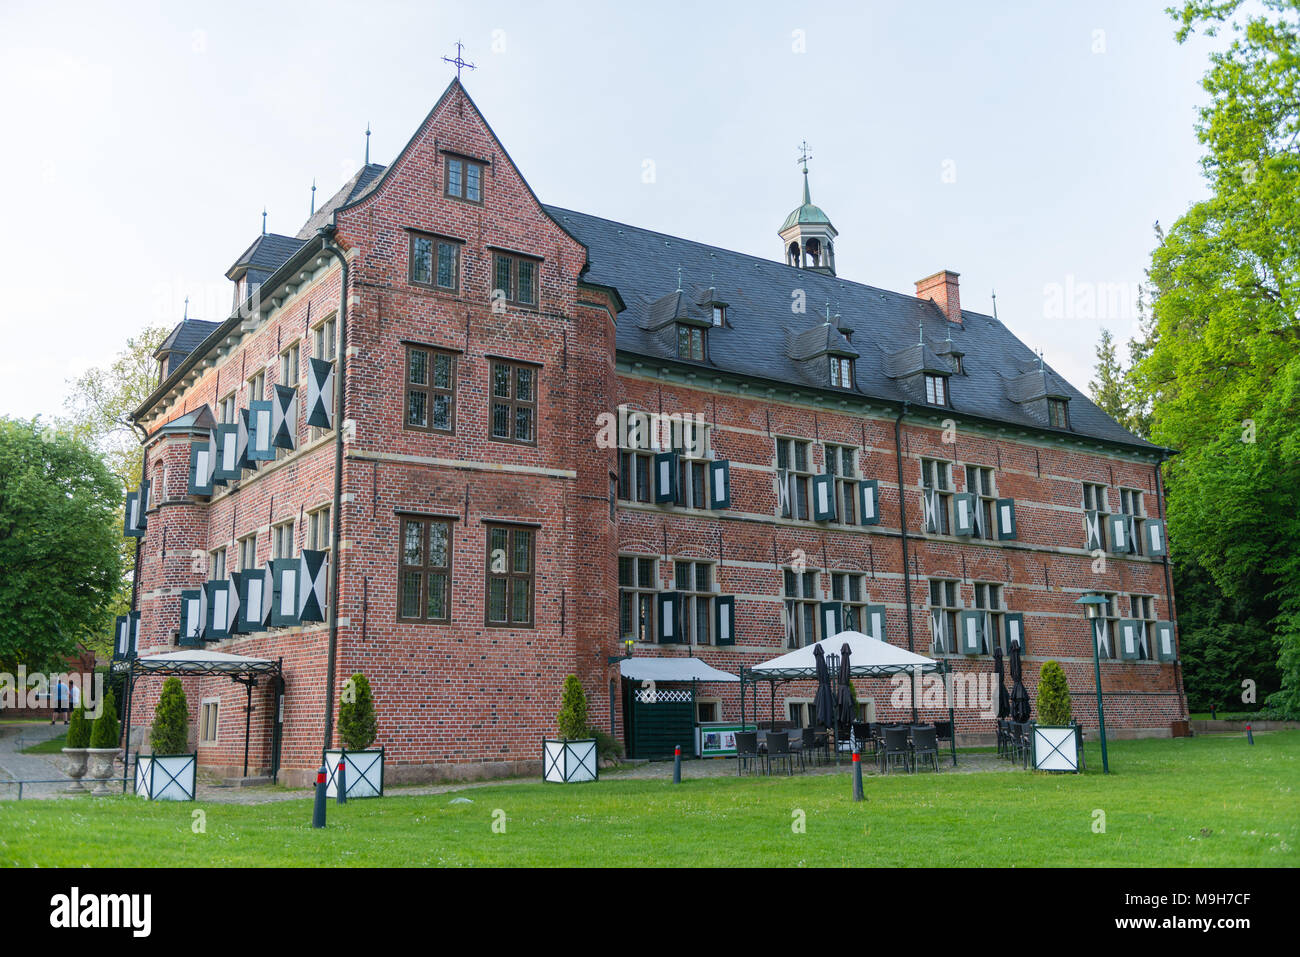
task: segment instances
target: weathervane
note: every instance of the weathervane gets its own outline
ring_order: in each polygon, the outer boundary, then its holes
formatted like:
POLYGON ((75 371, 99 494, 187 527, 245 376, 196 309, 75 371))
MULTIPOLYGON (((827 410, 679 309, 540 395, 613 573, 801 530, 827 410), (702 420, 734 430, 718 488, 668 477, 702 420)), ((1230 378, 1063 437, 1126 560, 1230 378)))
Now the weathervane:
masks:
POLYGON ((457 72, 457 80, 461 80, 461 72, 463 68, 476 69, 475 65, 463 60, 461 54, 463 49, 463 45, 459 40, 456 42, 457 50, 457 54, 455 58, 442 57, 443 61, 450 63, 456 66, 457 72))
POLYGON ((804 173, 807 173, 807 162, 812 156, 807 145, 806 140, 803 140, 799 147, 800 155, 797 163, 802 164, 804 173))

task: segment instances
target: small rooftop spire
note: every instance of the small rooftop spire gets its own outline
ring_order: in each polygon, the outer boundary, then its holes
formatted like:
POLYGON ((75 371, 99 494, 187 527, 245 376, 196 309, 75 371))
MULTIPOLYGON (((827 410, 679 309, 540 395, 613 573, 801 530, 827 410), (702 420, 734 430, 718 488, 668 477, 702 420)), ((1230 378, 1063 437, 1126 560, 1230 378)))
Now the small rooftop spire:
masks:
POLYGON ((267 211, 265 205, 262 214, 262 235, 265 236, 266 235, 266 231, 267 211))
POLYGON ((365 164, 367 167, 370 163, 370 141, 371 131, 369 122, 367 122, 365 134, 365 164))
POLYGON ((917 344, 924 345, 924 330, 922 322, 918 321, 919 343, 917 344))
POLYGON ((188 303, 189 299, 188 294, 184 299, 183 321, 188 321, 188 303))
POLYGON ((682 286, 682 275, 683 271, 680 265, 677 268, 677 292, 679 293, 683 291, 682 286))
POLYGON ((311 200, 310 215, 314 216, 315 208, 316 180, 313 178, 311 189, 311 200))
POLYGON ((993 318, 996 320, 998 317, 997 311, 996 292, 995 288, 992 292, 993 314, 993 318))

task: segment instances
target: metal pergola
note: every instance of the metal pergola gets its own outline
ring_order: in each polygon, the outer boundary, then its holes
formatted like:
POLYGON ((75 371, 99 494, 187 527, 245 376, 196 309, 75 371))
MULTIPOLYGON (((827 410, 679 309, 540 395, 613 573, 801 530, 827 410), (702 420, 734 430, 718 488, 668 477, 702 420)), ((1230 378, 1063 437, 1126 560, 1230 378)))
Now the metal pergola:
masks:
POLYGON ((123 793, 128 785, 130 755, 131 705, 136 679, 146 676, 214 677, 223 676, 246 687, 247 703, 245 715, 244 776, 248 775, 249 745, 251 726, 252 690, 260 678, 268 678, 275 693, 276 705, 272 729, 272 781, 278 781, 283 720, 282 702, 285 688, 282 659, 273 660, 195 649, 141 657, 135 657, 113 660, 111 670, 125 675, 125 715, 123 741, 125 754, 123 777, 123 793))
MULTIPOLYGON (((793 681, 817 681, 816 667, 765 668, 761 666, 748 668, 742 666, 740 670, 740 683, 741 725, 745 725, 746 718, 745 699, 746 685, 752 689, 754 722, 758 723, 757 685, 767 681, 770 689, 770 727, 775 730, 775 688, 793 681)), ((927 663, 889 664, 855 663, 851 657, 850 678, 881 678, 905 674, 914 678, 922 674, 952 674, 947 661, 927 659, 927 663)), ((950 689, 947 695, 949 720, 951 726, 950 749, 953 766, 957 764, 955 745, 955 720, 952 694, 950 689)), ((912 701, 913 720, 917 717, 916 692, 913 688, 912 701)), ((831 682, 837 681, 837 669, 831 668, 831 682)), ((827 655, 828 667, 832 658, 838 659, 838 655, 827 655)))

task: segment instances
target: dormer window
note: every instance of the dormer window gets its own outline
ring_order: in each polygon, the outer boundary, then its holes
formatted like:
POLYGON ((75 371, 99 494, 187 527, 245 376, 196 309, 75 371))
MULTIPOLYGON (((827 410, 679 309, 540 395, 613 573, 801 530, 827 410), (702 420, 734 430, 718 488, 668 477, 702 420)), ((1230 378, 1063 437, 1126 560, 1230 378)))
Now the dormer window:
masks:
POLYGON ((852 358, 832 356, 830 360, 830 386, 848 389, 853 387, 853 380, 852 371, 853 367, 852 358))
POLYGON ((1048 409, 1049 423, 1052 427, 1062 429, 1069 429, 1068 400, 1057 398, 1048 398, 1048 409))
POLYGON ((940 375, 925 374, 926 401, 931 405, 947 405, 946 378, 940 375))
POLYGON ((721 327, 725 325, 725 316, 726 308, 725 304, 715 303, 712 306, 712 324, 716 327, 721 327))
POLYGON ((705 361, 705 329, 683 324, 677 324, 677 356, 681 359, 688 359, 696 361, 705 361))
POLYGON ((950 355, 952 370, 953 374, 959 375, 964 374, 962 355, 954 353, 950 355))

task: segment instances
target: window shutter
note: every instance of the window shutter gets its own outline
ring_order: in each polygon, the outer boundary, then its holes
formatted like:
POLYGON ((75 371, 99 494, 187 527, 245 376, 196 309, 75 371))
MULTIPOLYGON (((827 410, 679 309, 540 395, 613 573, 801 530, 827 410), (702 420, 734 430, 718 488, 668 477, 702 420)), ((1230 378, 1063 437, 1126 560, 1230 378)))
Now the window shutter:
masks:
POLYGON ((242 611, 242 600, 241 596, 242 580, 249 573, 230 572, 227 593, 227 632, 233 636, 241 633, 242 611))
POLYGON ((830 473, 813 476, 813 516, 816 521, 830 521, 836 518, 836 504, 834 490, 834 478, 830 473))
POLYGON ((214 481, 223 483, 240 478, 242 473, 238 452, 238 428, 235 424, 217 425, 215 430, 217 454, 215 460, 214 481))
POLYGON ((843 610, 841 602, 833 601, 820 602, 819 609, 819 615, 822 625, 822 640, 831 638, 843 631, 842 623, 843 619, 843 610))
POLYGON ((1153 557, 1162 557, 1167 555, 1166 530, 1164 521, 1159 519, 1147 519, 1143 525, 1143 533, 1145 537, 1146 553, 1153 557))
POLYGON ((202 589, 187 589, 180 592, 181 608, 178 644, 185 646, 201 645, 203 638, 204 622, 203 624, 201 607, 203 603, 201 599, 202 589))
POLYGON ((1014 500, 1009 498, 996 499, 996 515, 997 539, 1002 540, 1017 539, 1017 531, 1014 500))
POLYGON ((863 480, 859 484, 860 525, 872 525, 880 523, 878 482, 874 480, 863 480))
POLYGON ((328 552, 321 550, 312 550, 304 549, 299 555, 297 616, 300 623, 324 621, 326 608, 326 589, 328 570, 328 552))
POLYGON ((945 615, 939 610, 934 608, 931 612, 932 652, 947 652, 945 637, 945 615))
POLYGON ((959 634, 959 649, 962 654, 969 655, 976 655, 981 653, 981 622, 984 612, 972 610, 960 611, 958 616, 959 634))
POLYGON ((939 530, 939 510, 941 503, 937 491, 932 489, 924 489, 922 495, 923 527, 926 534, 936 534, 939 530))
POLYGON ((187 494, 194 495, 210 496, 213 492, 213 487, 209 477, 211 456, 210 444, 206 442, 192 442, 191 447, 191 454, 187 494))
POLYGON ((955 534, 961 536, 969 536, 974 534, 976 521, 975 517, 977 506, 976 496, 970 493, 958 493, 954 497, 955 534))
POLYGON ((1022 613, 1005 613, 1004 618, 1005 644, 1008 654, 1014 644, 1018 644, 1022 654, 1025 650, 1024 622, 1022 613))
POLYGON ((272 441, 273 402, 269 400, 255 400, 250 403, 248 413, 248 431, 249 435, 247 457, 251 462, 268 461, 275 459, 275 448, 272 441))
POLYGON ((788 648, 792 648, 796 647, 797 639, 797 625, 796 621, 797 605, 794 601, 787 600, 784 602, 786 646, 788 648))
POLYGON ((1176 649, 1173 623, 1168 621, 1157 621, 1155 626, 1156 642, 1156 654, 1159 661, 1176 661, 1176 649))
POLYGON ((880 604, 866 605, 863 616, 866 632, 869 636, 881 641, 886 641, 885 623, 886 619, 886 613, 885 606, 880 604))
POLYGON ((1139 541, 1137 520, 1135 516, 1129 515, 1127 518, 1127 541, 1128 547, 1127 551, 1131 553, 1137 553, 1139 541))
POLYGON ((714 509, 725 509, 730 507, 730 489, 729 459, 711 461, 709 468, 709 508, 714 509))
POLYGON ((298 624, 297 612, 298 602, 298 560, 294 558, 272 559, 271 564, 274 583, 274 591, 270 622, 272 627, 291 627, 298 624))
POLYGON ((128 614, 128 641, 127 654, 128 658, 134 658, 138 655, 141 619, 141 612, 137 610, 128 614))
POLYGON ((1085 548, 1090 551, 1102 548, 1102 538, 1100 514, 1097 510, 1086 510, 1084 519, 1085 535, 1085 548))
POLYGON ((241 471, 245 469, 252 470, 257 469, 257 462, 249 457, 250 439, 250 418, 248 409, 239 409, 238 414, 236 440, 236 457, 241 471))
POLYGON ((1107 619, 1101 618, 1092 618, 1094 639, 1098 650, 1099 658, 1111 658, 1113 654, 1110 644, 1110 633, 1107 619))
POLYGON ((720 595, 715 598, 714 605, 714 625, 717 645, 735 645, 735 639, 734 596, 726 595, 720 595))
POLYGON ((678 499, 678 455, 673 452, 661 452, 654 455, 655 490, 655 502, 659 504, 668 503, 676 503, 678 499))
POLYGON ((1119 624, 1119 638, 1121 658, 1128 660, 1135 660, 1139 658, 1140 621, 1131 619, 1120 619, 1119 624))
POLYGON ((241 633, 250 633, 262 631, 266 629, 267 606, 269 600, 267 568, 246 570, 239 577, 239 590, 240 608, 239 629, 241 633))
POLYGON ((678 613, 680 608, 680 593, 675 592, 660 592, 656 594, 657 614, 656 636, 659 644, 680 643, 680 626, 678 613))
POLYGON ((140 502, 140 492, 133 491, 126 494, 123 529, 124 536, 141 538, 145 535, 141 524, 143 508, 140 502))
POLYGON ((306 400, 307 425, 326 429, 332 428, 333 418, 334 383, 334 367, 332 363, 316 358, 310 358, 309 363, 306 400))
POLYGON ((272 443, 275 448, 295 449, 297 438, 297 389, 277 384, 273 386, 274 391, 271 422, 272 443))
POLYGON ((1125 553, 1129 551, 1128 542, 1128 524, 1126 515, 1121 513, 1110 515, 1108 519, 1110 543, 1110 552, 1115 553, 1125 553))
POLYGON ((207 596, 207 616, 205 632, 206 640, 214 641, 230 637, 229 624, 229 581, 225 580, 207 581, 203 586, 207 596))

